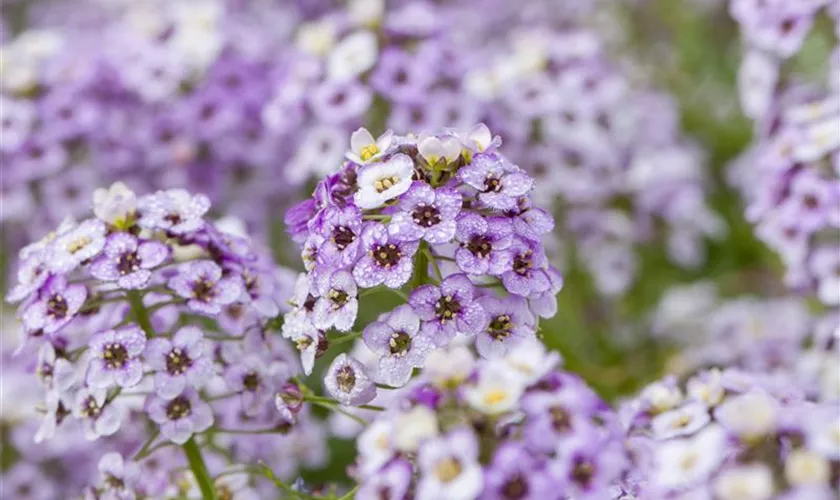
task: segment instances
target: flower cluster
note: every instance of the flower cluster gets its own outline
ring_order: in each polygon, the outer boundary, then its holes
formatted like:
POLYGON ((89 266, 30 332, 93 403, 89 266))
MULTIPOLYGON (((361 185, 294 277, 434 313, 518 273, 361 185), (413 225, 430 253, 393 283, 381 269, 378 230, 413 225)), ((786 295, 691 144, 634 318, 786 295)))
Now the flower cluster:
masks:
POLYGON ((795 386, 766 373, 715 369, 694 374, 682 387, 671 377, 644 388, 636 399, 627 402, 619 411, 633 449, 636 483, 629 498, 713 498, 721 500, 763 499, 829 499, 837 496, 837 468, 840 463, 840 443, 837 431, 839 423, 836 404, 810 400, 795 386))
MULTIPOLYGON (((62 438, 68 432, 93 440, 106 436, 131 436, 123 449, 126 467, 159 467, 158 454, 146 459, 151 452, 170 443, 195 451, 201 446, 224 450, 231 433, 250 435, 218 458, 222 467, 247 457, 293 472, 299 459, 294 448, 280 454, 272 447, 291 440, 309 441, 309 453, 317 453, 322 434, 305 430, 315 425, 300 408, 286 420, 274 410, 274 396, 299 370, 299 364, 282 343, 266 333, 265 326, 280 313, 291 274, 277 269, 262 248, 252 243, 233 220, 212 223, 204 218, 211 204, 206 197, 175 189, 138 197, 122 183, 94 195, 94 216, 78 221, 68 219, 53 233, 22 250, 17 283, 7 297, 20 304, 17 311, 25 334, 19 351, 32 353, 45 411, 34 439, 38 442, 62 438), (255 434, 275 434, 271 440, 255 434)), ((123 470, 123 457, 103 457, 100 468, 106 467, 104 488, 115 488, 116 469, 123 470)), ((154 488, 169 486, 167 482, 137 484, 139 494, 155 497, 164 493, 154 488)))
MULTIPOLYGON (((554 227, 551 215, 532 204, 529 194, 533 186, 532 178, 498 152, 499 141, 481 124, 465 135, 452 130, 439 133, 400 137, 388 132, 375 140, 366 129, 358 129, 351 138, 352 149, 338 172, 319 182, 313 197, 290 210, 286 219, 295 238, 303 242, 303 257, 307 272, 299 277, 292 300, 294 308, 285 318, 283 334, 298 344, 307 374, 317 354, 328 345, 327 331, 349 332, 355 323, 361 296, 373 289, 391 290, 406 302, 363 328, 364 343, 381 358, 372 381, 402 387, 433 348, 446 346, 458 335, 473 337, 478 353, 487 358, 501 355, 511 346, 535 336, 538 316, 553 316, 562 278, 548 263, 540 238, 554 227)), ((374 393, 360 389, 351 399, 374 393)))
POLYGON ((572 498, 593 499, 617 498, 619 486, 628 471, 629 459, 622 442, 622 434, 616 414, 578 377, 558 369, 559 357, 535 342, 523 342, 500 357, 476 360, 470 350, 462 346, 434 352, 428 359, 423 373, 395 395, 386 409, 376 417, 357 439, 359 456, 353 470, 359 481, 358 498, 404 498, 411 491, 417 500, 447 499, 451 500, 572 498))
POLYGON ((816 19, 825 11, 834 21, 834 44, 840 36, 840 10, 826 1, 804 2, 800 5, 784 1, 758 2, 732 0, 731 11, 748 42, 748 51, 743 60, 739 79, 742 103, 745 113, 756 120, 758 133, 754 144, 736 163, 731 180, 743 191, 748 203, 747 216, 756 226, 756 234, 781 256, 788 270, 786 281, 794 289, 816 290, 822 303, 834 307, 840 305, 840 256, 837 251, 837 236, 840 231, 840 136, 837 132, 840 125, 840 88, 836 76, 840 68, 840 48, 836 48, 825 69, 827 82, 808 82, 800 75, 787 75, 785 63, 799 52, 816 19))

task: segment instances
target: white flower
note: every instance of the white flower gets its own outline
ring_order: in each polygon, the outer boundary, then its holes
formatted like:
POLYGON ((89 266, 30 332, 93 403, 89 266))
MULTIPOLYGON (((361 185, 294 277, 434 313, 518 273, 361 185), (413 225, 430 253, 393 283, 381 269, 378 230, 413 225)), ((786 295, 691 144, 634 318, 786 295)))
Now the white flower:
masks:
POLYGON ((512 410, 519 400, 524 390, 523 379, 519 376, 513 374, 507 366, 495 363, 486 363, 479 373, 477 384, 465 387, 464 396, 470 406, 480 412, 492 415, 503 413, 512 410))
POLYGON ((351 136, 350 143, 351 151, 345 155, 348 159, 360 165, 376 162, 383 155, 387 153, 393 142, 393 133, 390 129, 383 134, 377 139, 374 139, 371 133, 366 128, 358 128, 351 136))
POLYGON ((435 136, 429 136, 425 137, 421 136, 418 141, 418 151, 424 158, 429 165, 435 165, 439 160, 444 159, 448 163, 454 162, 461 155, 461 143, 459 139, 454 136, 446 136, 442 138, 435 136))
POLYGON ((746 55, 741 65, 738 76, 738 87, 744 114, 752 118, 761 118, 769 109, 778 78, 779 67, 777 61, 758 50, 750 50, 746 55))
POLYGON ((720 500, 767 500, 773 496, 773 474, 765 464, 753 464, 730 469, 723 471, 714 482, 713 490, 720 500))
POLYGON ((707 425, 711 419, 705 405, 699 402, 693 402, 685 405, 679 408, 662 413, 653 418, 651 422, 651 427, 656 438, 662 440, 669 439, 677 436, 690 435, 707 425))
POLYGON ((641 392, 641 399, 648 401, 652 409, 657 413, 669 410, 674 408, 682 402, 683 396, 681 390, 677 386, 666 381, 662 381, 651 384, 641 392))
POLYGON ((322 56, 328 53, 335 43, 336 29, 334 25, 328 19, 316 22, 305 23, 298 29, 296 40, 297 46, 302 50, 313 55, 322 56))
POLYGON ((93 211, 96 217, 102 221, 118 227, 128 222, 134 214, 137 204, 137 199, 135 193, 122 182, 116 182, 111 185, 109 189, 101 188, 96 189, 93 194, 93 211))
POLYGON ((538 380, 558 365, 561 361, 559 354, 555 352, 551 352, 545 349, 544 345, 538 341, 525 341, 512 346, 503 359, 508 368, 511 369, 511 373, 515 374, 521 378, 523 385, 528 385, 538 380))
POLYGON ((835 460, 840 459, 840 417, 836 415, 836 411, 832 407, 831 411, 820 412, 820 414, 808 418, 805 431, 806 435, 806 440, 808 448, 830 459, 835 460))
POLYGON ((413 161, 407 156, 403 154, 398 154, 387 161, 378 164, 368 165, 361 170, 358 177, 359 190, 354 197, 356 205, 363 209, 371 209, 379 207, 388 201, 401 195, 407 191, 411 185, 414 166, 413 161))
POLYGON ((724 459, 725 432, 718 425, 711 425, 692 438, 671 440, 660 444, 655 451, 655 460, 657 464, 654 481, 657 485, 667 488, 680 488, 704 481, 724 459))
POLYGON ((785 476, 790 483, 795 486, 818 485, 827 484, 830 477, 830 466, 828 461, 818 454, 804 449, 795 450, 789 454, 784 464, 785 476))
POLYGON ((733 397, 727 400, 718 407, 715 412, 715 419, 731 432, 744 439, 750 440, 762 437, 775 429, 777 413, 777 404, 772 398, 763 392, 752 391, 745 394, 733 397))
POLYGON ((725 392, 721 383, 721 374, 719 370, 715 369, 707 371, 700 376, 696 376, 690 379, 687 384, 687 392, 690 399, 700 402, 709 407, 714 407, 720 403, 723 399, 725 392))
POLYGON ((369 31, 363 30, 349 35, 333 48, 328 57, 327 64, 327 75, 330 80, 345 81, 352 79, 371 69, 377 61, 378 51, 376 36, 369 31))
POLYGON ((490 130, 483 122, 474 126, 468 133, 466 138, 465 145, 474 151, 481 152, 485 150, 489 147, 494 144, 494 139, 490 130))
POLYGON ((353 21, 361 25, 375 25, 379 23, 383 16, 385 8, 385 0, 350 0, 347 6, 347 10, 349 15, 353 21))
POLYGON ((438 387, 456 387, 469 377, 475 365, 475 358, 470 350, 462 345, 448 350, 438 349, 431 352, 426 360, 424 367, 424 372, 438 387))
POLYGON ((416 451, 421 442, 427 439, 438 435, 439 429, 437 418, 435 413, 424 405, 419 405, 406 412, 401 414, 395 421, 393 432, 393 442, 396 449, 405 452, 411 452, 416 451))
POLYGON ((360 470, 363 476, 373 473, 380 469, 393 455, 393 443, 392 436, 394 429, 393 421, 385 420, 375 420, 360 434, 357 440, 357 445, 359 458, 360 470))

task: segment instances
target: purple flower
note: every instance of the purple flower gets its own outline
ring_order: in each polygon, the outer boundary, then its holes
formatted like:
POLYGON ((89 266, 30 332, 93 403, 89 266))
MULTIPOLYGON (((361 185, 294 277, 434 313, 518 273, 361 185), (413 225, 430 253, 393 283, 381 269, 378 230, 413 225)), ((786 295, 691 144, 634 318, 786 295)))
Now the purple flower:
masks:
POLYGON ((320 254, 326 262, 335 263, 340 266, 349 266, 357 259, 361 242, 362 224, 362 213, 360 209, 354 206, 348 206, 341 208, 329 206, 322 213, 321 220, 322 228, 318 233, 323 236, 325 240, 320 250, 320 254))
POLYGON ((152 421, 158 424, 163 435, 175 443, 181 445, 191 438, 192 434, 202 432, 211 426, 214 419, 211 407, 201 399, 195 390, 187 388, 183 393, 174 398, 167 400, 154 395, 150 396, 146 402, 146 411, 152 421))
POLYGON ((535 339, 536 319, 529 309, 526 300, 517 296, 509 296, 502 298, 486 295, 478 298, 478 302, 488 315, 489 319, 482 330, 476 333, 476 348, 481 357, 490 358, 503 356, 509 348, 524 340, 535 339))
POLYGON ((86 377, 87 383, 94 388, 108 388, 114 385, 127 388, 137 385, 142 377, 142 361, 138 358, 146 346, 146 336, 140 327, 132 324, 117 330, 109 330, 98 333, 89 342, 91 357, 86 377))
POLYGON ((389 288, 400 288, 411 278, 413 267, 412 259, 419 246, 419 242, 401 242, 389 237, 387 228, 378 222, 364 228, 361 238, 364 253, 356 264, 353 270, 353 275, 358 285, 364 288, 370 288, 384 283, 389 288))
POLYGON ((171 340, 163 338, 154 338, 149 341, 144 356, 147 364, 156 371, 154 382, 157 395, 164 399, 171 399, 182 393, 187 386, 194 388, 201 388, 212 376, 215 369, 211 358, 212 352, 212 343, 203 339, 203 332, 195 326, 184 326, 177 331, 171 340))
POLYGON ((183 189, 171 189, 166 191, 159 191, 152 195, 144 196, 138 200, 138 209, 140 216, 138 223, 142 227, 154 230, 164 230, 175 235, 184 235, 200 229, 204 225, 203 217, 210 208, 210 201, 205 195, 193 195, 183 189))
POLYGON ((484 217, 476 213, 463 213, 457 220, 456 238, 460 243, 460 247, 456 250, 454 255, 459 268, 465 272, 476 275, 484 275, 489 274, 498 276, 511 269, 512 256, 507 250, 512 242, 513 227, 509 218, 503 217, 484 217))
POLYGON ((651 421, 651 428, 656 439, 663 440, 679 436, 684 436, 693 434, 707 425, 711 420, 708 408, 704 403, 698 402, 690 402, 679 408, 658 414, 651 421))
POLYGON ((479 498, 489 500, 540 500, 551 497, 553 485, 551 479, 541 465, 531 453, 522 447, 520 443, 508 442, 501 445, 495 452, 491 463, 484 474, 484 490, 479 498))
POLYGON ((512 255, 512 268, 502 274, 501 278, 505 288, 508 292, 526 297, 541 294, 551 288, 551 281, 546 270, 547 260, 542 245, 519 238, 515 238, 509 250, 512 255))
POLYGON ((288 373, 287 367, 281 362, 267 358, 268 352, 251 352, 227 366, 224 376, 225 381, 230 389, 235 392, 241 393, 242 404, 247 415, 254 415, 263 409, 266 403, 270 402, 288 373))
POLYGON ((493 209, 505 211, 514 209, 517 205, 517 198, 526 194, 530 191, 533 185, 533 179, 518 167, 512 164, 502 157, 491 154, 478 154, 473 159, 472 163, 458 171, 461 180, 478 191, 478 199, 483 205, 493 209))
POLYGON ((50 247, 47 263, 51 270, 61 273, 67 273, 73 270, 81 264, 97 256, 102 250, 105 244, 106 225, 98 219, 89 219, 57 236, 50 247))
POLYGON ((619 440, 605 439, 592 430, 590 430, 567 446, 558 456, 549 467, 553 475, 560 480, 564 493, 571 498, 586 500, 597 500, 605 498, 611 498, 610 494, 613 484, 619 477, 626 465, 627 459, 619 440))
POLYGON ((62 275, 57 275, 50 278, 39 292, 38 297, 35 301, 23 306, 22 321, 29 332, 42 332, 48 334, 55 333, 71 321, 81 308, 87 297, 87 290, 85 286, 80 284, 69 285, 66 278, 62 275))
POLYGON ((82 388, 77 392, 73 411, 74 417, 83 421, 85 436, 87 440, 94 440, 101 436, 109 436, 117 432, 121 425, 121 415, 113 403, 106 404, 106 389, 96 389, 82 388))
POLYGON ((109 452, 102 456, 97 464, 105 494, 104 498, 122 500, 133 500, 135 497, 135 487, 141 482, 140 471, 137 463, 133 462, 126 463, 121 455, 116 452, 109 452))
POLYGON ((373 382, 366 373, 365 367, 358 361, 342 352, 332 362, 324 378, 324 383, 329 394, 342 404, 356 406, 365 404, 373 400, 376 395, 376 388, 373 382))
POLYGON ((45 252, 40 251, 23 258, 19 265, 17 273, 17 283, 8 293, 6 299, 12 303, 20 301, 28 297, 42 286, 51 275, 47 270, 48 266, 48 258, 45 252))
POLYGON ((424 285, 414 290, 409 298, 409 303, 416 313, 423 321, 423 334, 429 336, 436 346, 446 346, 458 332, 470 335, 476 334, 485 327, 488 320, 487 314, 478 302, 474 300, 475 288, 467 275, 462 273, 449 276, 439 286, 431 285, 424 285))
POLYGON ((455 218, 461 210, 462 200, 461 194, 451 188, 443 187, 435 190, 429 185, 419 181, 415 181, 406 193, 401 197, 399 205, 400 211, 393 216, 389 229, 394 238, 403 241, 412 241, 423 239, 432 244, 440 244, 447 243, 454 237, 456 228, 455 218))
POLYGON ((125 289, 135 289, 145 287, 151 276, 151 269, 163 263, 169 255, 169 250, 167 246, 157 241, 147 241, 139 242, 137 238, 127 233, 114 233, 108 237, 102 255, 91 264, 90 271, 91 275, 100 280, 107 281, 117 281, 118 286, 125 289))
POLYGON ((387 500, 396 500, 406 498, 411 483, 412 473, 412 465, 407 461, 402 459, 398 459, 390 462, 367 479, 362 484, 356 494, 357 498, 363 499, 370 498, 377 498, 387 500))
POLYGON ((325 81, 318 85, 308 93, 308 100, 314 115, 323 123, 338 124, 357 118, 362 117, 369 108, 373 97, 370 89, 353 80, 343 82, 325 81))
POLYGON ((222 277, 222 269, 212 261, 206 260, 187 262, 179 267, 178 274, 169 280, 168 286, 182 297, 188 299, 187 306, 196 313, 212 316, 219 314, 223 306, 230 304, 238 300, 242 292, 240 280, 235 277, 222 277))
POLYGON ((513 223, 514 233, 519 236, 532 241, 540 241, 542 236, 551 232, 554 228, 554 220, 550 213, 540 208, 534 207, 530 198, 524 196, 519 198, 517 208, 510 213, 513 223))
POLYGON ((383 321, 379 321, 369 324, 363 332, 364 343, 379 356, 377 380, 388 385, 398 387, 406 384, 411 376, 413 368, 422 366, 426 357, 433 347, 431 340, 420 332, 420 319, 409 305, 401 305, 393 310, 383 321))
POLYGON ((357 285, 351 273, 345 270, 332 272, 326 279, 323 279, 318 291, 320 296, 315 304, 312 319, 315 327, 322 330, 327 330, 333 327, 340 331, 349 331, 355 322, 358 311, 357 285))
POLYGON ((467 428, 459 428, 446 435, 428 441, 422 444, 418 451, 417 459, 420 472, 420 478, 417 489, 417 500, 436 500, 444 498, 452 500, 468 500, 476 498, 482 489, 483 481, 482 469, 478 461, 478 442, 472 430, 467 428))

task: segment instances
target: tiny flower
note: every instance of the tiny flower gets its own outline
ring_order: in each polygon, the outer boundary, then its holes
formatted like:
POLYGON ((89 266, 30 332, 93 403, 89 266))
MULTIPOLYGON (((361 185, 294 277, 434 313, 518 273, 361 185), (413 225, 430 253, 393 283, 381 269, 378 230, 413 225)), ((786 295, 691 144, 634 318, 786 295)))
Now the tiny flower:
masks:
POLYGON ((172 399, 167 400, 154 395, 150 396, 146 402, 146 411, 152 421, 158 424, 163 435, 174 443, 181 445, 191 438, 193 434, 202 432, 210 427, 214 420, 212 411, 210 406, 202 400, 194 390, 188 388, 180 395, 172 399))
POLYGON ((48 265, 54 272, 67 273, 73 270, 81 264, 97 256, 102 250, 105 244, 105 237, 106 229, 105 224, 96 219, 88 219, 55 238, 50 248, 48 265))
POLYGON ((828 484, 831 474, 829 461, 818 454, 808 450, 800 449, 791 452, 785 460, 784 465, 785 476, 788 482, 795 486, 821 485, 828 484))
POLYGON ((359 188, 354 197, 356 205, 363 209, 372 209, 380 207, 388 201, 401 195, 409 189, 412 183, 412 177, 414 170, 414 165, 411 159, 403 154, 398 154, 383 162, 363 166, 358 175, 358 182, 359 188))
POLYGON ((456 239, 461 244, 455 252, 456 262, 461 270, 468 273, 478 275, 490 274, 498 276, 511 269, 512 259, 511 253, 507 251, 512 242, 513 227, 509 219, 505 217, 484 217, 475 213, 464 213, 457 219, 456 239))
POLYGON ((192 311, 209 316, 214 316, 220 313, 223 306, 231 304, 239 299, 242 291, 240 280, 234 277, 223 277, 222 269, 212 261, 201 260, 186 263, 179 266, 177 275, 169 280, 168 286, 180 296, 187 299, 187 305, 192 311))
POLYGON ((478 191, 478 199, 480 203, 492 209, 505 211, 516 208, 517 198, 526 194, 530 191, 533 185, 533 179, 518 167, 511 164, 506 160, 498 156, 487 154, 479 154, 474 157, 471 164, 458 171, 458 175, 465 183, 478 191))
POLYGON ((339 81, 352 79, 368 71, 375 65, 378 53, 377 40, 374 34, 366 30, 361 30, 347 36, 333 48, 327 59, 327 74, 328 78, 339 81))
POLYGON ((691 435, 706 426, 711 420, 707 407, 701 403, 688 403, 682 407, 662 413, 654 417, 650 424, 656 439, 664 440, 679 436, 691 435))
POLYGON ((477 153, 483 152, 487 150, 492 146, 496 146, 500 143, 500 139, 498 137, 494 138, 490 130, 483 122, 474 126, 467 135, 465 143, 468 148, 477 153))
POLYGON ((370 479, 360 486, 355 496, 360 499, 371 498, 399 499, 407 497, 411 483, 412 475, 412 467, 410 463, 405 460, 398 459, 390 462, 374 474, 370 476, 370 479))
POLYGON ((478 302, 474 300, 475 288, 466 274, 455 274, 444 279, 440 286, 430 285, 424 285, 416 289, 409 298, 409 304, 423 321, 423 333, 432 339, 436 346, 446 346, 458 332, 469 335, 478 333, 486 324, 488 320, 487 314, 478 302))
POLYGON ((98 468, 100 475, 100 482, 107 496, 102 498, 110 498, 122 500, 130 500, 135 498, 135 487, 140 483, 141 477, 141 473, 137 463, 132 462, 126 463, 121 455, 116 452, 109 452, 102 456, 98 463, 98 468))
POLYGON ((287 368, 282 362, 266 358, 266 353, 260 352, 247 353, 243 358, 232 363, 228 366, 224 374, 225 381, 230 389, 241 394, 242 405, 246 415, 254 415, 263 409, 267 403, 271 401, 282 381, 288 373, 287 368))
POLYGON ((776 401, 768 395, 756 389, 747 393, 735 396, 723 402, 714 412, 715 419, 723 425, 730 432, 746 440, 751 440, 761 438, 774 430, 777 423, 778 410, 776 401))
POLYGON ((464 390, 464 398, 472 408, 482 413, 494 415, 511 411, 519 401, 524 389, 521 378, 513 374, 504 365, 490 365, 481 370, 475 383, 467 385, 464 390))
POLYGON ((509 499, 534 500, 549 498, 552 486, 551 478, 544 469, 542 471, 539 461, 520 444, 512 442, 503 443, 494 453, 492 460, 484 475, 484 490, 480 498, 490 500, 505 500, 509 499))
POLYGON ((421 137, 418 141, 418 151, 429 166, 434 167, 442 161, 444 165, 448 163, 452 163, 457 160, 461 153, 461 144, 457 137, 453 136, 447 136, 440 138, 433 135, 428 137, 421 137))
POLYGON ((137 206, 137 201, 135 193, 122 182, 116 182, 107 189, 103 188, 96 189, 93 193, 93 212, 98 219, 120 229, 124 229, 130 226, 134 217, 137 206))
POLYGON ((390 129, 375 140, 368 130, 364 128, 358 128, 351 136, 350 141, 351 151, 346 154, 348 159, 360 165, 364 165, 375 162, 381 158, 384 154, 388 153, 393 141, 393 133, 390 129))
POLYGON ((200 388, 210 379, 214 371, 212 359, 212 343, 203 339, 203 332, 195 326, 183 326, 175 333, 172 339, 160 338, 155 338, 148 341, 144 357, 148 366, 156 371, 154 382, 157 395, 164 399, 171 399, 182 393, 186 387, 200 388))
POLYGON ((502 274, 501 278, 506 290, 514 294, 526 297, 543 293, 551 287, 551 281, 547 272, 547 259, 542 246, 516 237, 509 249, 512 255, 512 268, 502 274))
POLYGON ((275 407, 285 421, 291 423, 296 422, 296 416, 301 410, 303 402, 303 395, 298 385, 292 382, 288 382, 283 386, 282 390, 275 395, 275 407))
POLYGON ((86 377, 87 384, 95 388, 108 388, 114 385, 127 388, 137 385, 142 377, 143 364, 139 357, 146 345, 146 335, 139 326, 132 324, 117 330, 107 330, 99 333, 92 337, 89 344, 91 356, 86 377))
POLYGON ((389 236, 387 228, 383 224, 375 223, 366 227, 362 234, 362 246, 364 253, 353 269, 353 276, 360 287, 369 288, 382 284, 392 288, 398 288, 405 284, 411 277, 413 269, 413 257, 419 246, 419 242, 400 242, 389 236))
POLYGON ((653 481, 658 485, 665 488, 681 488, 697 484, 707 479, 722 461, 725 456, 725 432, 718 425, 711 425, 691 438, 671 440, 658 445, 655 451, 655 460, 656 466, 653 481))
POLYGON ((154 230, 164 230, 176 235, 184 235, 200 229, 204 223, 202 217, 209 211, 210 201, 205 195, 193 195, 182 189, 172 189, 165 191, 159 191, 154 194, 142 197, 138 202, 138 211, 140 215, 139 226, 154 230))
POLYGON ((461 385, 472 373, 476 363, 475 357, 469 349, 465 347, 457 346, 449 349, 437 349, 432 351, 428 357, 424 366, 424 374, 437 386, 443 388, 455 388, 461 385))
POLYGON ((377 380, 388 385, 397 387, 405 385, 410 378, 413 368, 422 366, 426 357, 432 348, 432 341, 420 332, 420 319, 410 306, 402 305, 393 310, 384 320, 372 323, 365 328, 363 336, 366 345, 379 356, 377 380))
POLYGON ((461 428, 452 431, 448 434, 431 440, 421 445, 417 457, 420 474, 416 499, 421 500, 471 500, 477 497, 483 487, 483 476, 481 467, 478 462, 478 442, 471 429, 461 428))
POLYGON ((717 498, 721 500, 768 500, 773 497, 774 489, 774 477, 770 469, 765 464, 750 464, 723 470, 714 482, 713 488, 717 498))
POLYGON ((358 361, 342 353, 334 359, 325 376, 325 385, 329 394, 342 404, 356 406, 365 404, 373 400, 376 395, 376 388, 365 372, 365 367, 358 361))
POLYGON ((561 359, 558 353, 547 350, 541 341, 534 340, 529 341, 522 341, 510 347, 503 359, 506 365, 518 376, 528 385, 536 382, 560 364, 561 359))
POLYGON ((121 415, 112 402, 106 405, 106 389, 93 389, 83 388, 76 393, 76 397, 72 412, 76 418, 82 420, 86 439, 94 440, 101 436, 109 436, 117 432, 121 425, 121 415))
POLYGON ((329 207, 323 211, 323 226, 319 233, 325 240, 320 250, 323 260, 343 266, 350 265, 356 261, 359 255, 359 248, 361 244, 362 222, 362 212, 356 207, 349 205, 343 208, 329 207))
POLYGON ((116 281, 121 288, 128 289, 144 288, 152 275, 150 270, 163 263, 169 255, 169 250, 167 246, 157 241, 140 241, 133 235, 126 233, 114 233, 108 237, 102 255, 93 262, 90 268, 90 273, 96 278, 103 281, 116 281))
POLYGON ((340 331, 349 331, 355 322, 358 311, 358 292, 356 283, 351 273, 345 270, 333 272, 324 282, 320 291, 320 296, 314 306, 313 323, 316 328, 326 330, 333 327, 340 331))
POLYGON ((529 309, 525 299, 515 296, 510 296, 503 298, 486 295, 478 298, 478 303, 487 312, 489 319, 484 326, 476 335, 476 349, 481 356, 486 358, 499 357, 504 355, 510 347, 528 339, 535 339, 536 319, 529 309))
POLYGON ((422 239, 432 244, 439 244, 448 243, 455 234, 456 228, 455 217, 460 213, 462 202, 462 196, 454 189, 443 187, 435 190, 427 184, 418 181, 413 183, 411 187, 401 198, 399 205, 400 211, 392 217, 389 230, 398 240, 411 241, 422 239))
POLYGON ((67 359, 57 357, 55 348, 52 343, 48 342, 43 344, 38 353, 38 361, 36 367, 36 373, 43 384, 48 390, 63 394, 75 384, 77 376, 72 363, 67 359))
POLYGON ((28 331, 33 332, 41 331, 47 334, 55 333, 72 320, 82 307, 87 297, 87 290, 85 286, 80 284, 70 285, 65 277, 61 275, 56 275, 49 279, 39 293, 39 297, 35 302, 24 306, 21 316, 24 324, 28 331))

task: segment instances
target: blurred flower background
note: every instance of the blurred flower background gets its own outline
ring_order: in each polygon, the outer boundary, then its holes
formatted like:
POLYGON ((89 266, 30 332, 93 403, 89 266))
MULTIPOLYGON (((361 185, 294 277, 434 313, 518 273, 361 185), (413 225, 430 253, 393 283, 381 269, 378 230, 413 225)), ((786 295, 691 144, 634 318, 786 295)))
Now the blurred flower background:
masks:
MULTIPOLYGON (((311 197, 318 181, 339 171, 346 158, 362 164, 389 146, 364 150, 351 143, 351 134, 362 126, 376 139, 390 129, 399 137, 450 128, 464 135, 481 122, 501 138, 500 151, 534 179, 531 200, 554 216, 554 227, 542 240, 548 259, 564 276, 554 317, 538 321, 538 338, 603 399, 616 404, 629 436, 657 423, 635 421, 641 407, 658 404, 671 387, 698 385, 716 368, 729 368, 782 377, 813 400, 834 405, 840 397, 840 315, 840 3, 826 0, 260 0, 6 0, 0 21, 0 210, 2 283, 11 296, 32 271, 17 255, 30 242, 40 240, 69 218, 82 220, 105 201, 94 190, 122 181, 139 197, 174 187, 205 195, 198 201, 168 200, 188 217, 211 219, 221 232, 249 236, 264 272, 271 255, 282 268, 273 279, 284 301, 293 296, 294 272, 304 271, 299 249, 306 236, 307 213, 288 209, 311 197)), ((2 491, 17 492, 11 498, 69 498, 98 477, 97 464, 105 448, 76 431, 34 444, 45 409, 35 356, 14 355, 32 325, 9 304, 2 309, 2 491)), ((315 407, 283 441, 283 456, 250 446, 235 450, 242 460, 267 460, 282 479, 313 491, 326 484, 349 484, 359 426, 338 414, 315 407)), ((364 325, 399 303, 393 294, 377 291, 358 313, 364 325)), ((327 368, 339 350, 332 350, 304 380, 320 394, 344 359, 327 368)), ((240 334, 249 320, 219 319, 220 328, 240 334)), ((112 448, 123 449, 143 442, 142 437, 122 434, 112 448)), ((359 341, 350 351, 367 365, 375 362, 359 341)), ((439 447, 459 446, 456 432, 437 438, 439 447)), ((709 433, 695 436, 699 446, 717 446, 709 433)), ((289 357, 283 348, 267 340, 279 360, 289 357)), ((260 310, 252 316, 274 317, 278 312, 260 310)), ((184 220, 153 225, 169 230, 184 220)), ((735 419, 717 410, 716 421, 735 419)), ((198 242, 212 255, 212 243, 198 242)))

